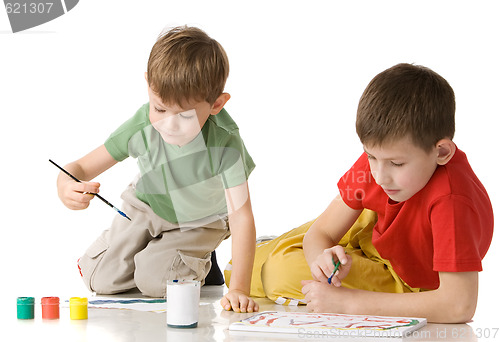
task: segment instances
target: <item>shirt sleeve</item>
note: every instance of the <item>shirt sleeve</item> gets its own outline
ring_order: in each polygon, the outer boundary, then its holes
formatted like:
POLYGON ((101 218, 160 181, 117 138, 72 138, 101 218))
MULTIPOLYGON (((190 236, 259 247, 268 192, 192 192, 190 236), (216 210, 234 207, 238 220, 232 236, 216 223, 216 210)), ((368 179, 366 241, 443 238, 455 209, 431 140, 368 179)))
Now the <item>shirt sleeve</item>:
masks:
POLYGON ((255 163, 249 154, 243 142, 238 133, 230 133, 224 145, 218 152, 220 155, 220 167, 218 172, 222 177, 223 184, 226 189, 237 186, 246 182, 250 174, 255 167, 255 163))
POLYGON ((112 157, 117 161, 123 161, 130 155, 129 146, 129 142, 134 135, 148 125, 148 114, 149 104, 145 104, 135 113, 136 114, 120 126, 111 134, 105 142, 104 145, 112 157))
POLYGON ((365 208, 364 203, 363 203, 370 192, 371 187, 370 186, 374 181, 371 175, 368 160, 364 152, 355 163, 340 179, 337 184, 341 196, 344 202, 352 209, 359 210, 365 208))
POLYGON ((459 272, 482 271, 482 266, 481 261, 485 252, 481 226, 482 222, 470 199, 462 196, 452 194, 443 197, 439 199, 432 205, 430 215, 432 229, 434 253, 433 260, 433 270, 440 272, 459 272))

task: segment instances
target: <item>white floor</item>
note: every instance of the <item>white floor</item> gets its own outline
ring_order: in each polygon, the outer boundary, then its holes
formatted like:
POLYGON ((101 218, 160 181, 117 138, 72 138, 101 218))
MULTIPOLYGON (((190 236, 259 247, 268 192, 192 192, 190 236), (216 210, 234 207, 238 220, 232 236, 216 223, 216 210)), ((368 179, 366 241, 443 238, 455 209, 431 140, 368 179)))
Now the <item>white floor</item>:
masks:
MULTIPOLYGON (((197 328, 191 329, 178 329, 167 327, 166 322, 166 313, 144 312, 129 310, 107 309, 89 309, 88 320, 77 321, 69 319, 69 309, 66 304, 61 307, 59 320, 42 320, 39 305, 41 299, 37 298, 35 320, 16 320, 16 308, 11 301, 2 305, 4 314, 8 314, 2 320, 1 340, 26 341, 44 340, 59 341, 178 341, 186 342, 195 341, 257 341, 261 340, 272 341, 304 340, 315 341, 329 339, 323 336, 287 334, 272 334, 229 332, 228 327, 230 323, 247 317, 253 314, 241 314, 223 311, 218 302, 226 289, 222 286, 208 286, 202 288, 200 305, 199 324, 197 328)), ((470 324, 447 325, 443 324, 429 324, 404 340, 411 341, 492 341, 500 339, 500 333, 495 326, 472 321, 470 324)), ((295 307, 290 307, 278 305, 266 299, 257 299, 260 306, 261 311, 271 310, 286 311, 306 311, 305 306, 295 307)), ((367 338, 352 338, 330 337, 336 341, 367 341, 367 338)), ((376 341, 398 341, 394 338, 371 338, 376 341)), ((128 297, 141 297, 136 292, 128 297)))
MULTIPOLYGON (((62 165, 76 159, 104 142, 111 132, 147 100, 144 73, 149 52, 162 27, 188 24, 200 27, 222 44, 230 59, 231 70, 226 89, 233 96, 226 108, 238 124, 245 144, 257 165, 250 178, 250 191, 258 235, 279 235, 318 216, 337 193, 336 183, 363 151, 353 127, 360 94, 373 76, 396 63, 407 62, 428 66, 444 76, 455 90, 457 103, 455 143, 466 153, 473 168, 489 193, 496 214, 500 213, 500 179, 495 147, 498 143, 498 101, 500 70, 498 63, 499 1, 396 1, 251 1, 143 1, 139 2, 109 0, 105 1, 82 1, 66 15, 28 32, 11 34, 7 14, 0 9, 0 110, 4 132, 13 134, 0 134, 2 194, 0 201, 2 224, 0 300, 0 341, 165 341, 263 341, 258 335, 234 336, 227 331, 229 323, 248 315, 222 311, 218 303, 224 288, 203 288, 199 328, 190 331, 166 328, 166 314, 117 310, 90 310, 88 321, 70 321, 68 309, 61 309, 61 320, 44 322, 38 313, 34 321, 17 321, 16 314, 16 296, 57 296, 64 298, 89 295, 78 275, 76 261, 113 218, 113 210, 97 200, 85 211, 70 211, 62 205, 57 196, 55 183, 58 171, 48 162, 49 157, 62 165)), ((474 321, 466 325, 429 325, 421 331, 420 339, 426 341, 500 341, 498 310, 500 299, 497 276, 500 254, 500 239, 496 236, 483 263, 484 271, 480 273, 479 300, 474 321)), ((121 204, 120 193, 137 172, 136 162, 130 158, 97 178, 104 197, 117 206, 121 204)), ((216 251, 221 269, 230 260, 231 248, 229 239, 216 251)), ((262 310, 306 310, 274 305, 271 301, 259 300, 262 310)), ((266 340, 287 340, 299 337, 271 335, 266 340)), ((305 335, 304 340, 316 341, 324 339, 305 335)))

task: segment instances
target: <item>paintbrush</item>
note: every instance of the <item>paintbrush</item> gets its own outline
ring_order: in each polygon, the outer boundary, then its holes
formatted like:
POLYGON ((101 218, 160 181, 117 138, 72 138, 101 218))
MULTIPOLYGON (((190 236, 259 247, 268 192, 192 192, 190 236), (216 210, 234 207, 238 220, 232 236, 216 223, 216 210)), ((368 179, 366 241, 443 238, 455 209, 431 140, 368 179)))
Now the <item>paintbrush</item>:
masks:
MULTIPOLYGON (((89 193, 93 195, 94 195, 116 211, 122 216, 126 218, 130 221, 132 220, 124 213, 101 196, 99 194, 93 193, 89 193)), ((50 162, 71 178, 77 182, 81 183, 81 181, 75 177, 63 168, 56 163, 50 159, 49 158, 49 162, 50 162)))
POLYGON ((332 261, 335 267, 333 271, 330 276, 329 275, 327 282, 328 280, 328 284, 331 284, 332 279, 335 274, 339 268, 341 264, 339 260, 336 264, 333 258, 332 256, 332 261))

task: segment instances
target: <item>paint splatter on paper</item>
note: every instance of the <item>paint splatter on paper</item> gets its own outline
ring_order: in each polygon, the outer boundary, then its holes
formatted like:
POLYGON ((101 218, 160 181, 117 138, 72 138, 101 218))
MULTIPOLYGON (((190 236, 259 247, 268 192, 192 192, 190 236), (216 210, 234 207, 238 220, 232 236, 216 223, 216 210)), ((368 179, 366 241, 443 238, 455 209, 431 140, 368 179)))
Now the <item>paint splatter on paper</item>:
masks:
POLYGON ((274 332, 291 333, 305 333, 344 336, 369 336, 392 337, 405 336, 414 331, 420 328, 426 324, 426 320, 422 318, 412 318, 358 315, 349 315, 329 313, 320 314, 301 312, 286 312, 268 311, 260 313, 248 318, 230 325, 230 330, 274 332))

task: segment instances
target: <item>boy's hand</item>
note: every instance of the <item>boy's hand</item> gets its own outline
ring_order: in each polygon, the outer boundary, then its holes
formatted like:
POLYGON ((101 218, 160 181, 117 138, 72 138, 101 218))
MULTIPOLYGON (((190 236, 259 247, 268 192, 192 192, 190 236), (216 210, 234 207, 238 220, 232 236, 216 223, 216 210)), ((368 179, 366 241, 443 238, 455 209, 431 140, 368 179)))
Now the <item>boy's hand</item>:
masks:
POLYGON ((248 312, 250 313, 259 311, 259 305, 255 301, 242 291, 234 290, 230 290, 220 301, 221 306, 227 311, 233 309, 234 312, 239 312, 243 313, 248 312))
POLYGON ((341 286, 341 280, 346 277, 349 272, 351 266, 352 260, 342 247, 337 245, 331 248, 325 249, 316 259, 311 265, 311 270, 313 278, 317 281, 327 283, 329 278, 335 267, 333 260, 342 262, 334 276, 332 277, 331 284, 337 287, 341 286))
POLYGON ((346 306, 349 302, 349 298, 346 294, 345 288, 336 288, 329 285, 329 284, 313 280, 302 280, 301 285, 303 286, 302 291, 304 295, 304 300, 307 304, 307 310, 315 313, 328 312, 332 312, 345 313, 348 308, 346 306))
POLYGON ((79 183, 69 179, 67 182, 62 182, 58 184, 58 194, 61 200, 65 206, 71 209, 75 210, 79 210, 86 209, 89 205, 90 201, 96 196, 93 195, 99 192, 100 183, 94 182, 83 182, 79 183))

